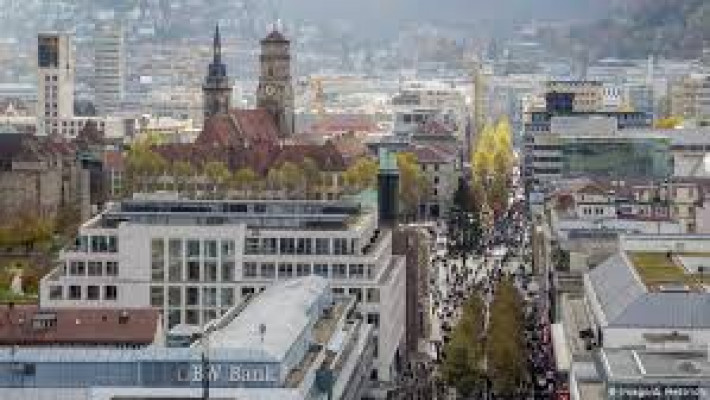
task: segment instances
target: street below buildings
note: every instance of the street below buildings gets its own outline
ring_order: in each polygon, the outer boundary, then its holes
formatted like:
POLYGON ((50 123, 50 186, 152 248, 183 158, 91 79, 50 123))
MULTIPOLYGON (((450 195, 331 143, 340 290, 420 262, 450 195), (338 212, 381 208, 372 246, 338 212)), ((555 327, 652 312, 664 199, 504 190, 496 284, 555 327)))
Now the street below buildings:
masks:
MULTIPOLYGON (((550 322, 548 316, 549 301, 546 291, 549 287, 545 282, 546 272, 536 275, 532 272, 530 227, 525 214, 525 206, 519 196, 520 189, 514 188, 511 192, 509 206, 483 234, 481 254, 456 255, 443 251, 441 245, 449 240, 447 227, 437 224, 436 235, 432 238, 429 304, 428 316, 432 327, 428 343, 428 353, 433 362, 435 375, 446 360, 445 350, 452 337, 452 333, 462 317, 465 302, 473 295, 481 296, 486 311, 481 315, 484 332, 488 331, 491 319, 490 310, 499 286, 503 280, 511 280, 524 305, 523 316, 526 379, 519 386, 514 397, 495 393, 490 382, 493 377, 487 376, 474 396, 469 398, 494 399, 498 398, 551 399, 555 398, 556 379, 550 334, 550 322)), ((454 388, 443 384, 439 381, 436 385, 436 398, 464 398, 457 395, 454 388)), ((488 370, 484 359, 483 372, 488 370)))

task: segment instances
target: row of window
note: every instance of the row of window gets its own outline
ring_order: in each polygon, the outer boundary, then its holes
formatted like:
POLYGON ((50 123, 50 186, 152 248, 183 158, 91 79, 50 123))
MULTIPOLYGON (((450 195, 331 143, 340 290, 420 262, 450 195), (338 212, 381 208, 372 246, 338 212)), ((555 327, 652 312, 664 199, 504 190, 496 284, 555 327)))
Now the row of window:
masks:
POLYGON ((75 246, 77 251, 83 252, 100 253, 118 253, 118 242, 116 236, 92 235, 93 236, 82 235, 77 237, 75 246))
POLYGON ((119 269, 118 262, 114 261, 101 262, 101 261, 71 261, 64 264, 64 275, 75 276, 119 276, 119 269))
POLYGON ((289 255, 353 255, 356 247, 356 239, 336 238, 262 238, 250 237, 245 239, 245 254, 250 255, 274 255, 278 254, 289 255))
MULTIPOLYGON (((200 325, 216 318, 236 304, 236 287, 211 287, 151 286, 150 291, 150 300, 151 306, 161 309, 167 309, 165 317, 169 328, 181 323, 192 325, 200 325), (202 321, 199 320, 202 314, 202 321)), ((376 304, 380 302, 380 292, 378 288, 351 288, 333 287, 332 292, 336 295, 349 295, 355 297, 358 301, 376 304)), ((242 298, 264 291, 265 287, 242 286, 239 291, 242 298)), ((369 313, 367 319, 368 323, 379 326, 379 313, 369 313)))
POLYGON ((151 260, 151 276, 153 281, 160 282, 164 281, 177 282, 187 281, 200 282, 233 282, 237 280, 236 271, 236 265, 234 261, 227 260, 219 262, 216 260, 189 260, 184 263, 182 259, 170 259, 167 265, 167 270, 165 260, 157 259, 151 260))
MULTIPOLYGON (((221 252, 222 259, 233 259, 235 255, 235 242, 232 240, 222 240, 220 241, 212 239, 208 240, 192 239, 182 240, 184 239, 167 239, 167 255, 170 260, 182 259, 183 257, 194 258, 202 257, 216 259, 221 252)), ((166 255, 166 240, 161 238, 156 238, 151 240, 151 256, 152 260, 163 260, 166 255)))
POLYGON ((604 208, 602 207, 587 207, 583 208, 583 214, 586 215, 603 215, 604 213, 604 208))
POLYGON ((280 279, 313 275, 321 276, 328 279, 374 279, 376 272, 374 264, 349 264, 335 263, 331 265, 324 263, 278 263, 266 262, 262 263, 250 262, 245 262, 243 266, 243 275, 244 279, 273 279, 278 277, 280 279))
POLYGON ((106 286, 92 285, 83 286, 77 285, 71 285, 66 287, 66 292, 64 286, 59 285, 49 286, 49 296, 50 300, 92 300, 96 301, 101 300, 114 301, 118 301, 118 293, 116 285, 104 285, 106 286))

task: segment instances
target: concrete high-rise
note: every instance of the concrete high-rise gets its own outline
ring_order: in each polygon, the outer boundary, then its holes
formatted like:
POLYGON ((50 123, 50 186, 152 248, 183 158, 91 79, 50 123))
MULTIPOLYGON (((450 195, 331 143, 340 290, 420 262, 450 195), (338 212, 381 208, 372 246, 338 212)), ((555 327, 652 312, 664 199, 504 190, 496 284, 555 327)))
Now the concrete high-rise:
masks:
POLYGON ((105 115, 113 113, 119 110, 123 99, 124 89, 125 65, 124 40, 123 28, 119 25, 104 25, 97 29, 94 39, 94 68, 95 90, 96 107, 99 115, 105 115))
POLYGON ((41 135, 56 135, 61 133, 60 120, 73 117, 74 90, 74 81, 75 69, 71 37, 68 33, 39 33, 38 38, 38 92, 37 115, 38 126, 37 133, 41 135))

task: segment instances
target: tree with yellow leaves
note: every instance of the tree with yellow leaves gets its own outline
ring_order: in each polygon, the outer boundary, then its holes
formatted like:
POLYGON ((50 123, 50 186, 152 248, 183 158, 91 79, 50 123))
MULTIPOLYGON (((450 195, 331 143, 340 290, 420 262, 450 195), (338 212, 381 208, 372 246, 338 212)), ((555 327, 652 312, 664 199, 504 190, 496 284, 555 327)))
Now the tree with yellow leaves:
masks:
POLYGON ((343 175, 346 184, 350 192, 356 192, 364 189, 376 187, 378 168, 378 164, 372 157, 363 157, 358 159, 355 163, 348 168, 343 175))
POLYGON ((487 125, 476 140, 471 162, 474 192, 482 194, 489 206, 496 210, 501 210, 505 205, 508 195, 509 183, 513 165, 512 135, 510 125, 507 118, 501 118, 495 126, 487 125))
POLYGON ((655 122, 654 127, 658 129, 674 129, 679 126, 683 123, 683 118, 676 116, 671 116, 671 117, 660 119, 655 122))

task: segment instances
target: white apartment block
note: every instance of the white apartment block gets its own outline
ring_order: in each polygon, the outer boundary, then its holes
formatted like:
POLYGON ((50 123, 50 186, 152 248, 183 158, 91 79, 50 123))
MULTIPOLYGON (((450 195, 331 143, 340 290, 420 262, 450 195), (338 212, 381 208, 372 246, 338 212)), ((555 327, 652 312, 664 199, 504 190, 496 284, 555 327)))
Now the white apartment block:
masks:
POLYGON ((119 26, 107 25, 99 28, 96 33, 94 40, 94 70, 96 107, 99 115, 107 115, 118 111, 123 100, 125 67, 124 38, 123 29, 119 26))
POLYGON ((405 259, 392 254, 392 234, 390 230, 378 228, 377 212, 354 203, 322 201, 189 201, 165 196, 130 200, 108 205, 107 210, 82 225, 75 245, 60 252, 60 265, 41 280, 40 301, 42 307, 159 308, 168 329, 180 324, 199 326, 221 315, 248 296, 260 292, 276 282, 302 276, 317 275, 329 279, 334 295, 350 294, 358 300, 358 309, 367 321, 378 328, 376 373, 379 380, 391 380, 404 338, 405 320, 405 259))
POLYGON ((61 122, 73 118, 74 90, 74 78, 75 70, 71 36, 64 33, 39 33, 38 38, 38 64, 37 129, 38 134, 45 135, 57 135, 61 133, 61 122))

